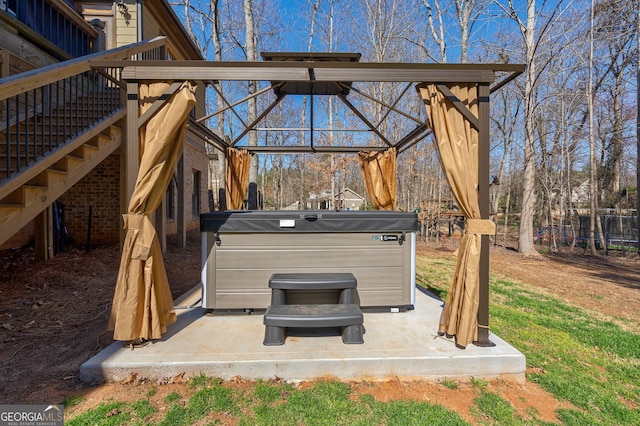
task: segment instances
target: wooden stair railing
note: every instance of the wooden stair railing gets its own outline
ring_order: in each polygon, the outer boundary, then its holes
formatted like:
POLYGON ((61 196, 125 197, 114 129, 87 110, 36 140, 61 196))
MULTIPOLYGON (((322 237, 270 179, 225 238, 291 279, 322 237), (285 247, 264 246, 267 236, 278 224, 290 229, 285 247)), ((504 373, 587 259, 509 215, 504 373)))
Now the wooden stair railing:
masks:
POLYGON ((89 61, 97 59, 127 59, 165 48, 167 39, 160 37, 155 39, 99 54, 95 54, 12 76, 0 79, 0 245, 5 242, 81 179, 122 144, 126 112, 119 80, 120 67, 99 71, 91 69, 89 61))

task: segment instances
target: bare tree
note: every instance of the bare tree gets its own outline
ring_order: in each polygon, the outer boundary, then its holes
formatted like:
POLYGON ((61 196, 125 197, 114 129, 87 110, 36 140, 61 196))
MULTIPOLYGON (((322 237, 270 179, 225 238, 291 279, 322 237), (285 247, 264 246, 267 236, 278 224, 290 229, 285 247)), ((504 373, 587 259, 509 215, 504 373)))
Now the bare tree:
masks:
POLYGON ((637 149, 636 170, 636 191, 637 195, 636 204, 637 219, 636 226, 636 233, 635 235, 638 241, 638 253, 640 256, 640 3, 636 2, 637 11, 636 12, 637 19, 636 20, 636 46, 637 50, 636 71, 636 85, 637 89, 636 98, 636 145, 637 149))
MULTIPOLYGON (((300 156, 300 165, 299 169, 301 182, 299 200, 299 208, 304 209, 306 208, 307 194, 305 182, 306 176, 305 170, 306 154, 302 153, 300 156)), ((316 16, 317 16, 320 4, 320 0, 316 0, 311 4, 312 10, 310 21, 309 35, 307 45, 307 51, 311 53, 315 32, 316 16)), ((301 128, 305 129, 306 123, 306 118, 307 96, 304 95, 301 110, 301 128)), ((301 141, 300 145, 305 145, 305 131, 301 131, 300 134, 301 141)))
MULTIPOLYGON (((219 161, 212 160, 209 165, 210 175, 217 185, 212 185, 213 182, 210 182, 210 189, 215 189, 216 196, 220 198, 226 187, 225 180, 225 170, 226 160, 224 155, 218 155, 219 161)), ((212 17, 213 25, 213 33, 214 57, 216 61, 223 61, 222 48, 221 33, 219 0, 211 0, 212 17)), ((218 136, 224 139, 225 133, 225 113, 217 115, 217 128, 218 136)), ((225 105, 222 96, 217 96, 216 100, 217 110, 223 109, 225 105)), ((222 83, 217 82, 217 89, 221 95, 225 92, 222 83)), ((219 206, 221 207, 223 202, 219 199, 219 206)))
POLYGON ((492 139, 498 141, 500 146, 492 151, 501 153, 497 172, 494 176, 492 183, 493 193, 493 198, 490 212, 497 213, 500 200, 503 194, 507 192, 508 186, 505 181, 505 170, 517 128, 518 118, 522 106, 520 98, 513 100, 514 96, 504 89, 494 96, 492 104, 493 113, 491 119, 496 134, 498 135, 492 139))
POLYGON ((486 3, 482 0, 455 0, 458 23, 460 30, 460 63, 467 63, 468 57, 469 45, 472 31, 474 26, 486 7, 486 3))
MULTIPOLYGON (((521 219, 519 233, 519 252, 529 255, 537 254, 533 244, 533 220, 535 212, 536 197, 535 186, 535 128, 534 117, 536 65, 535 60, 535 33, 536 19, 535 0, 527 0, 527 14, 526 23, 521 22, 518 18, 518 23, 524 39, 526 64, 524 97, 525 101, 525 136, 524 159, 523 188, 523 196, 521 212, 521 219)), ((513 16, 517 16, 511 0, 509 3, 513 16)))
POLYGON ((535 0, 527 0, 526 7, 526 18, 523 22, 518 15, 518 11, 515 6, 513 0, 508 0, 506 5, 499 2, 495 3, 504 10, 504 13, 516 22, 523 39, 525 62, 527 66, 525 73, 525 81, 523 93, 524 101, 524 160, 522 182, 522 192, 521 217, 518 239, 518 250, 522 253, 528 255, 537 255, 534 245, 533 237, 534 231, 533 226, 537 203, 536 180, 536 127, 535 114, 537 102, 537 92, 540 81, 540 73, 549 65, 549 61, 543 62, 540 70, 538 70, 540 47, 561 10, 559 3, 553 8, 549 17, 543 24, 537 36, 536 31, 538 14, 535 0))
POLYGON ((432 0, 436 13, 437 26, 434 21, 433 10, 430 0, 423 0, 423 3, 427 11, 427 17, 428 27, 432 37, 439 49, 440 56, 439 61, 443 63, 447 62, 446 51, 447 53, 447 47, 444 30, 445 26, 443 22, 443 12, 439 0, 432 0))
POLYGON ((589 38, 589 80, 587 86, 587 92, 589 132, 590 162, 590 173, 589 177, 590 193, 590 219, 589 238, 591 253, 597 256, 597 250, 595 236, 596 219, 598 214, 597 209, 597 201, 598 197, 597 184, 597 169, 595 147, 595 140, 593 102, 593 82, 594 28, 594 0, 591 0, 589 38))
POLYGON ((621 166, 623 159, 624 132, 625 122, 623 102, 630 69, 635 57, 634 53, 631 48, 635 35, 635 16, 632 4, 626 1, 616 0, 607 0, 594 5, 594 23, 596 30, 594 43, 598 43, 602 48, 594 47, 598 52, 594 57, 599 59, 598 64, 594 64, 596 70, 600 69, 601 79, 610 76, 612 80, 609 90, 612 105, 605 111, 610 112, 611 131, 607 133, 603 142, 603 153, 606 157, 601 169, 605 195, 604 200, 608 207, 614 207, 618 202, 620 198, 621 166))
MULTIPOLYGON (((257 55, 255 26, 253 12, 253 0, 243 0, 243 6, 245 22, 245 44, 244 49, 247 61, 257 61, 257 55)), ((257 185, 258 177, 258 160, 257 156, 253 156, 251 162, 249 177, 249 186, 257 185)), ((248 100, 247 119, 248 123, 254 122, 257 116, 257 101, 254 97, 248 100)), ((258 133, 251 131, 248 136, 248 146, 258 146, 258 133)), ((248 94, 251 95, 257 92, 257 81, 248 81, 248 94)), ((252 195, 250 190, 249 195, 252 195)))

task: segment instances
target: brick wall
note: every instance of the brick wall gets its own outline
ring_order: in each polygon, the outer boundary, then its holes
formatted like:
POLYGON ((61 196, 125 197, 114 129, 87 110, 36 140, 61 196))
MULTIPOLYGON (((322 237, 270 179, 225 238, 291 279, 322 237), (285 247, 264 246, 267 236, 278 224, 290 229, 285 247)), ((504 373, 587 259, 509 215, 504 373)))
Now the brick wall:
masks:
POLYGON ((64 206, 64 213, 68 232, 77 245, 86 245, 90 206, 92 218, 91 241, 92 245, 118 243, 121 223, 120 198, 120 155, 112 154, 62 196, 58 201, 64 206))
MULTIPOLYGON (((86 245, 89 211, 89 207, 92 206, 92 228, 91 239, 92 245, 109 244, 117 243, 119 239, 121 222, 120 199, 120 158, 119 154, 113 154, 106 159, 96 168, 75 185, 58 200, 65 206, 65 216, 68 232, 78 245, 86 245)), ((187 229, 199 229, 199 217, 193 214, 192 207, 193 175, 194 170, 200 172, 200 212, 208 211, 207 184, 207 156, 202 147, 193 143, 185 143, 185 219, 187 223, 187 229)), ((175 234, 177 230, 177 210, 173 220, 168 220, 166 230, 167 234, 175 234)), ((176 209, 177 207, 177 190, 176 192, 176 209)))

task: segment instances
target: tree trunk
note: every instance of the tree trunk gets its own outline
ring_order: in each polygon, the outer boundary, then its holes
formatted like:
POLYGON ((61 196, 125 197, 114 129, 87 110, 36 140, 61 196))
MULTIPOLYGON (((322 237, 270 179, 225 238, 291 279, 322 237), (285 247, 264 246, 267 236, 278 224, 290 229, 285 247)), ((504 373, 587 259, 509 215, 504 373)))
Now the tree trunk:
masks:
MULTIPOLYGON (((635 110, 637 115, 636 120, 637 155, 636 166, 636 190, 637 198, 636 202, 637 222, 635 238, 638 240, 637 245, 637 252, 640 257, 640 176, 640 107, 635 110)), ((637 18, 636 20, 637 26, 636 30, 637 40, 636 44, 637 48, 637 57, 640 58, 640 3, 636 1, 637 9, 637 18)), ((637 86, 636 105, 640 105, 640 60, 636 61, 637 71, 636 88, 637 86)))
POLYGON ((614 97, 613 113, 614 117, 613 132, 611 139, 611 143, 612 147, 611 152, 610 189, 610 196, 616 205, 620 197, 621 166, 623 150, 623 131, 624 125, 622 101, 623 95, 624 76, 621 71, 616 77, 614 97))
POLYGON ((446 50, 446 45, 444 32, 443 15, 441 10, 440 5, 438 0, 433 0, 437 13, 438 21, 438 29, 435 25, 433 19, 433 13, 430 4, 428 0, 423 0, 424 5, 427 10, 428 21, 428 25, 431 32, 432 37, 438 46, 440 55, 439 61, 443 63, 447 63, 446 50))
MULTIPOLYGON (((300 154, 300 177, 301 181, 299 199, 299 209, 306 209, 306 201, 307 197, 305 187, 305 181, 306 177, 305 172, 306 154, 300 154)), ((315 30, 315 23, 316 17, 319 7, 319 0, 316 0, 314 4, 311 18, 309 36, 307 47, 307 51, 311 52, 315 30)), ((301 128, 305 129, 306 121, 306 116, 307 96, 304 96, 301 111, 301 128)), ((305 131, 300 132, 301 141, 300 145, 305 145, 305 131)))
POLYGON ((467 63, 470 27, 471 15, 475 6, 475 0, 456 0, 456 6, 458 21, 460 28, 460 63, 467 63))
MULTIPOLYGON (((332 209, 337 209, 336 200, 336 175, 337 175, 335 154, 331 153, 330 158, 331 184, 330 204, 332 209)), ((328 32, 329 42, 329 51, 333 52, 334 30, 334 2, 332 0, 329 6, 329 28, 328 32)), ((334 143, 333 120, 334 112, 333 97, 329 97, 328 101, 329 108, 328 112, 329 138, 329 145, 333 147, 334 143)))
POLYGON ((523 194, 519 235, 519 252, 529 255, 537 254, 533 241, 533 221, 536 203, 535 178, 535 154, 534 143, 535 139, 534 106, 535 97, 534 82, 536 69, 534 60, 535 46, 534 30, 535 26, 535 0, 528 0, 526 29, 524 27, 526 57, 527 67, 525 85, 525 139, 523 185, 523 194))
POLYGON ((509 149, 509 168, 507 188, 505 203, 504 225, 503 228, 503 240, 507 241, 510 210, 511 195, 512 189, 514 169, 515 159, 514 161, 513 150, 514 150, 513 145, 515 144, 510 144, 509 149))
MULTIPOLYGON (((215 196, 218 198, 223 191, 219 191, 226 188, 225 179, 226 158, 223 154, 219 154, 217 160, 210 160, 210 169, 213 173, 215 182, 212 186, 215 196)), ((222 53, 221 32, 220 21, 219 0, 212 0, 212 9, 214 13, 213 20, 214 35, 213 36, 214 49, 215 51, 214 56, 216 61, 223 61, 222 53)), ((217 131, 219 137, 225 138, 225 113, 217 115, 217 131)), ((217 109, 220 110, 226 106, 222 97, 217 95, 216 100, 217 109)), ((220 93, 224 93, 222 83, 218 82, 217 87, 220 93)), ((220 199, 218 201, 218 210, 223 205, 220 199)))
MULTIPOLYGON (((245 21, 245 51, 247 61, 257 61, 256 39, 252 0, 244 0, 243 6, 245 21)), ((257 185, 258 175, 258 165, 257 156, 252 156, 249 177, 249 186, 257 185)), ((247 122, 251 123, 257 118, 257 102, 255 96, 248 101, 247 108, 247 122)), ((258 146, 258 135, 254 130, 248 133, 248 146, 258 146)), ((251 95, 257 91, 257 81, 248 81, 248 94, 251 95)), ((250 207, 257 207, 252 205, 252 201, 249 200, 250 207)), ((251 197, 251 190, 249 194, 251 197)))
POLYGON ((594 10, 594 0, 591 0, 589 62, 589 80, 587 86, 588 117, 589 125, 590 166, 590 177, 589 179, 590 187, 589 191, 590 195, 590 219, 589 236, 590 250, 592 255, 598 255, 597 251, 595 234, 597 215, 597 198, 598 194, 597 185, 597 168, 595 146, 595 136, 593 112, 593 60, 594 44, 593 40, 594 10))

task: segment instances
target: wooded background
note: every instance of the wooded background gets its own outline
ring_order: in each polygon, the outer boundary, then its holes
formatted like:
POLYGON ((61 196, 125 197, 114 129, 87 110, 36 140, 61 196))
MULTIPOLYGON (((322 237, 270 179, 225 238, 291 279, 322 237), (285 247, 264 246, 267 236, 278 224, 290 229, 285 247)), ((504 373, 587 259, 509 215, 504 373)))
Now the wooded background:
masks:
MULTIPOLYGON (((534 0, 319 0, 179 0, 171 3, 207 60, 260 60, 260 51, 359 52, 364 62, 472 63, 520 63, 528 66, 524 74, 491 96, 491 212, 497 215, 499 234, 506 231, 508 225, 518 225, 518 251, 534 254, 534 235, 539 226, 576 230, 580 213, 597 219, 596 212, 637 216, 639 176, 638 159, 638 130, 640 2, 624 0, 538 1, 534 0)), ((329 191, 332 201, 345 187, 367 196, 355 154, 302 155, 262 154, 255 156, 250 181, 255 182, 264 199, 264 208, 304 207, 311 194, 329 191)), ((398 207, 402 210, 446 209, 450 195, 432 141, 429 137, 398 157, 398 207)), ((306 98, 280 104, 240 145, 308 145, 309 130, 264 130, 268 128, 309 128, 311 100, 306 98)), ((314 128, 331 130, 315 132, 315 143, 330 145, 378 144, 372 132, 356 132, 358 118, 331 97, 316 96, 313 101, 314 128)), ((251 123, 270 99, 259 97, 236 107, 237 116, 229 110, 210 119, 208 125, 222 137, 233 137, 242 131, 240 119, 251 123)), ((405 117, 389 114, 384 108, 361 97, 356 104, 362 113, 391 139, 399 138, 416 125, 405 117)), ((221 95, 238 100, 267 86, 256 82, 224 83, 211 90, 209 110, 214 111, 225 107, 221 95)), ((391 104, 405 87, 381 83, 358 84, 355 88, 391 104)), ((419 97, 411 87, 398 108, 414 116, 426 119, 419 97)), ((215 195, 223 184, 223 161, 215 161, 210 169, 210 187, 215 195)), ((590 246, 595 252, 599 220, 590 220, 590 246)))

